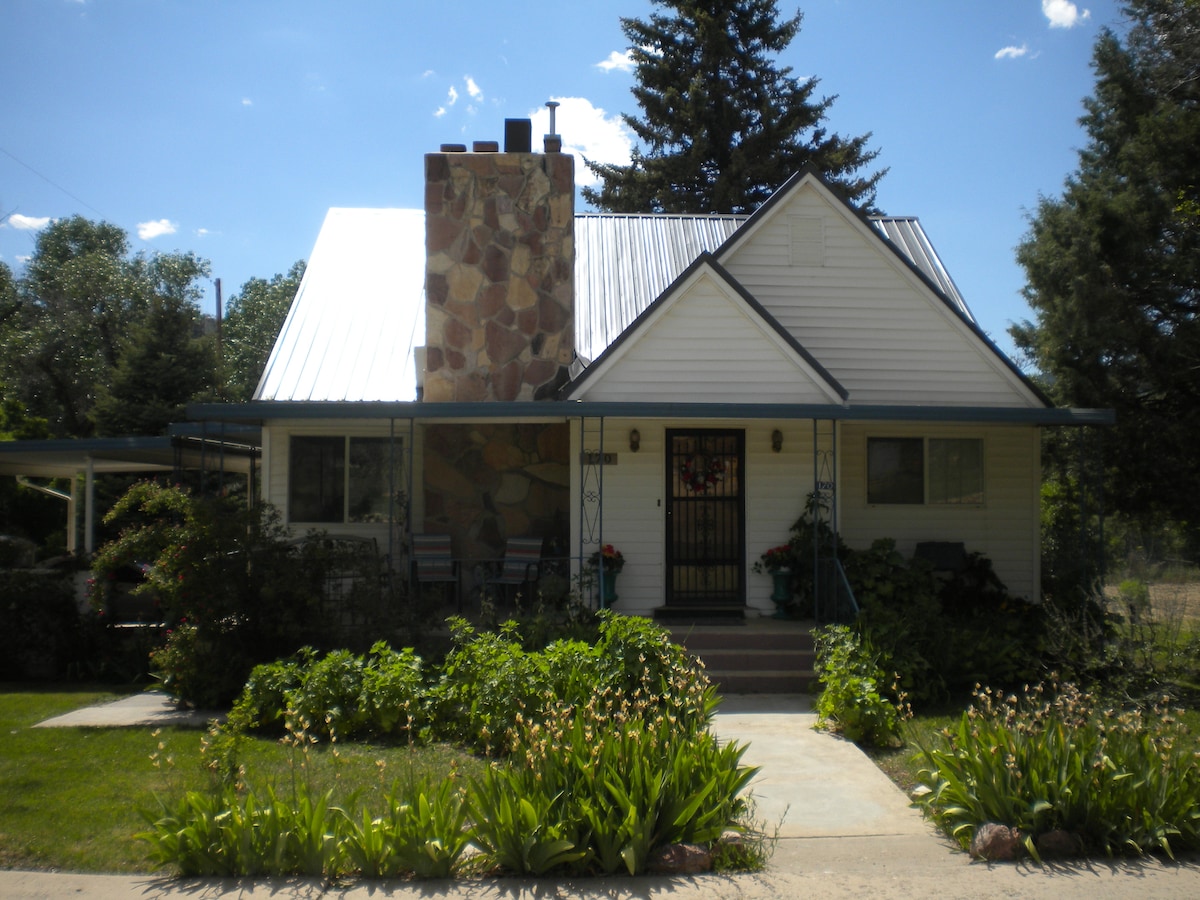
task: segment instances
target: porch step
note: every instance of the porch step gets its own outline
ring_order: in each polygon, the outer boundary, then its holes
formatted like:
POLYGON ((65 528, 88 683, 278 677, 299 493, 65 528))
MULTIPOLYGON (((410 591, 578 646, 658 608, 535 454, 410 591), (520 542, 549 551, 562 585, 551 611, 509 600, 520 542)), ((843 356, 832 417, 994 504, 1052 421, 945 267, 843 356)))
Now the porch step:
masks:
POLYGON ((673 640, 703 661, 708 675, 722 693, 807 693, 815 677, 814 670, 815 649, 811 633, 813 623, 760 619, 744 621, 742 625, 669 625, 673 640))
POLYGON ((654 614, 655 621, 670 628, 685 627, 696 625, 726 625, 730 626, 744 624, 746 609, 744 605, 717 606, 709 605, 693 606, 666 606, 655 609, 654 614))

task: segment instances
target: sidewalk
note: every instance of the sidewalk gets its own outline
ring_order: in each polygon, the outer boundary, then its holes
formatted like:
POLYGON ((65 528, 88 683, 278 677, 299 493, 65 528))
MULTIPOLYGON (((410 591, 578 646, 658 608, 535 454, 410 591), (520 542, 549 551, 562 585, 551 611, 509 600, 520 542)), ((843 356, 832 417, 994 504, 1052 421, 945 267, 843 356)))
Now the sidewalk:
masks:
MULTIPOLYGON (((368 882, 344 888, 301 879, 267 879, 258 881, 180 880, 155 877, 0 871, 0 895, 8 900, 48 900, 69 895, 106 900, 130 897, 199 900, 221 897, 267 900, 327 897, 368 900, 384 897, 448 900, 557 900, 562 897, 589 900, 648 900, 664 895, 685 900, 766 900, 807 897, 836 898, 1011 898, 1044 897, 1101 900, 1138 896, 1141 900, 1200 897, 1200 860, 1178 865, 1152 860, 1110 862, 1103 860, 1051 865, 973 863, 935 832, 879 769, 855 745, 811 729, 815 719, 804 696, 748 695, 727 697, 714 726, 720 737, 750 743, 743 761, 763 768, 752 786, 759 817, 780 837, 768 870, 757 874, 672 879, 657 877, 557 880, 498 879, 462 882, 368 882)), ((47 722, 43 726, 171 725, 184 716, 157 694, 141 694, 104 707, 81 710, 47 722)), ((203 724, 209 716, 192 714, 186 722, 203 724)))

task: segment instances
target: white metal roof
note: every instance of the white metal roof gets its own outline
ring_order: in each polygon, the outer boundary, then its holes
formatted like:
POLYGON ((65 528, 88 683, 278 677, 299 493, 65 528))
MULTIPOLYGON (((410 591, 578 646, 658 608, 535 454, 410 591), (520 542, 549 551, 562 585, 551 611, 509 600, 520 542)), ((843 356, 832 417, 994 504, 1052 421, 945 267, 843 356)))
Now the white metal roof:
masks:
POLYGON ((869 218, 872 225, 895 245, 954 305, 970 322, 975 323, 974 317, 933 247, 916 217, 873 216, 869 218))
POLYGON ((415 347, 425 345, 425 305, 424 301, 425 245, 424 211, 407 209, 363 209, 333 208, 328 211, 295 298, 256 390, 255 400, 412 400, 416 394, 415 347))
MULTIPOLYGON (((415 350, 425 342, 425 235, 423 210, 332 208, 326 216, 299 289, 255 393, 255 400, 306 401, 406 401, 416 399, 415 350)), ((577 213, 574 225, 576 353, 592 361, 704 251, 716 251, 746 220, 748 216, 696 215, 626 215, 577 213)), ((871 221, 970 321, 974 320, 915 217, 873 217, 871 221)))

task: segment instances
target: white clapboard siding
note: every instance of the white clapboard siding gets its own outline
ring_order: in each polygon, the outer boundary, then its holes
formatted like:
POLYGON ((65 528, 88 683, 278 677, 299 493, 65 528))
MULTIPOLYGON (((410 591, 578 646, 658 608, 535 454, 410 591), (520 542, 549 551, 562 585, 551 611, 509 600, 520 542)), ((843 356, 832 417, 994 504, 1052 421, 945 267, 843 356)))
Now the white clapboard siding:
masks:
MULTIPOLYGON (((749 571, 762 551, 787 541, 791 525, 799 518, 812 485, 812 422, 788 422, 684 420, 661 421, 604 419, 604 452, 616 454, 616 462, 604 468, 602 532, 597 537, 621 550, 626 562, 617 584, 619 600, 614 609, 626 614, 649 615, 664 604, 667 490, 665 464, 667 428, 741 428, 745 429, 746 467, 745 475, 746 513, 745 520, 747 603, 750 613, 773 614, 769 578, 749 571), (771 433, 778 427, 785 437, 780 454, 771 450, 771 433), (640 450, 634 454, 628 447, 628 433, 635 428, 640 432, 640 450)), ((582 449, 601 450, 599 419, 586 420, 582 444, 577 426, 572 428, 573 456, 577 460, 582 449)), ((572 467, 572 524, 580 523, 580 469, 572 467)), ((583 551, 588 556, 598 545, 584 544, 583 551)), ((578 534, 573 534, 572 546, 578 546, 578 534)))
POLYGON ((848 391, 853 405, 904 404, 991 406, 1038 406, 1041 402, 1013 371, 956 313, 887 247, 869 225, 857 219, 813 180, 809 180, 769 211, 721 256, 721 263, 848 391), (792 265, 791 222, 796 216, 823 219, 824 265, 792 265))
POLYGON ((841 461, 839 473, 840 533, 849 546, 862 550, 879 538, 895 538, 899 552, 910 557, 919 541, 963 541, 968 552, 980 552, 991 560, 997 574, 1012 594, 1031 599, 1039 598, 1039 523, 1040 445, 1038 429, 1030 426, 937 426, 879 422, 868 424, 844 424, 841 431, 841 461), (866 446, 868 437, 941 437, 983 439, 985 501, 981 506, 868 504, 866 492, 867 470, 866 446))
POLYGON ((726 282, 702 265, 693 276, 662 300, 647 319, 604 359, 586 383, 580 396, 584 400, 661 401, 840 403, 835 388, 819 373, 726 282))

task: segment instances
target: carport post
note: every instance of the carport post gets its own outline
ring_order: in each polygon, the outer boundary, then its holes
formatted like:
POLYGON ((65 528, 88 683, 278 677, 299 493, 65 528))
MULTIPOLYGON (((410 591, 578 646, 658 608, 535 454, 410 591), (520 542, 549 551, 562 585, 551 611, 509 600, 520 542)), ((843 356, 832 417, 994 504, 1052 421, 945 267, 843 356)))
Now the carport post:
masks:
POLYGON ((94 551, 95 526, 94 497, 94 459, 89 455, 86 460, 85 479, 85 525, 84 546, 86 557, 90 559, 94 551))

